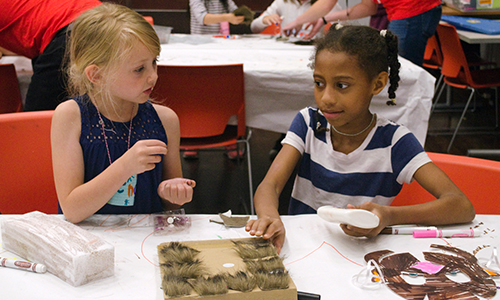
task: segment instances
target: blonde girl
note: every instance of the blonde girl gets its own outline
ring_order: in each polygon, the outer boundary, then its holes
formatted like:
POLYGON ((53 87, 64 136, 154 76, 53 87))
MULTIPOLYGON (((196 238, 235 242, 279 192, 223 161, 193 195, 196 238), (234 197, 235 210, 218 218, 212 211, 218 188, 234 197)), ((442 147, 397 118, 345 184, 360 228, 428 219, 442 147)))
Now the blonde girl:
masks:
POLYGON ((182 178, 179 151, 180 134, 178 117, 170 108, 151 104, 149 96, 157 80, 156 61, 160 51, 160 42, 154 30, 141 15, 121 5, 105 3, 84 13, 74 22, 70 37, 68 74, 71 94, 75 97, 58 105, 53 115, 51 137, 55 184, 61 210, 69 221, 76 223, 96 213, 111 214, 128 214, 151 213, 176 208, 192 199, 194 181, 182 178))

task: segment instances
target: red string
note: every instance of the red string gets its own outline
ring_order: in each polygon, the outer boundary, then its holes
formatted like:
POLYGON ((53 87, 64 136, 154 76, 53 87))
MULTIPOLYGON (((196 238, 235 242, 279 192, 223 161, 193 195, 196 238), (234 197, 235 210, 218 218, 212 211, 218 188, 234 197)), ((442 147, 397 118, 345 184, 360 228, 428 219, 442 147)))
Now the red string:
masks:
POLYGON ((334 249, 340 256, 352 263, 358 266, 362 267, 364 266, 350 259, 344 255, 336 248, 332 245, 324 241, 323 241, 321 245, 317 248, 308 254, 303 257, 291 262, 290 262, 285 265, 289 265, 302 260, 313 254, 315 252, 321 248, 325 245, 327 245, 334 249))
POLYGON ((109 214, 108 216, 98 225, 102 227, 103 225, 110 216, 109 214))
POLYGON ((148 259, 144 253, 144 244, 147 238, 154 234, 154 231, 152 232, 144 238, 141 244, 141 253, 142 255, 148 262, 157 267, 160 267, 154 263, 150 260, 148 259))

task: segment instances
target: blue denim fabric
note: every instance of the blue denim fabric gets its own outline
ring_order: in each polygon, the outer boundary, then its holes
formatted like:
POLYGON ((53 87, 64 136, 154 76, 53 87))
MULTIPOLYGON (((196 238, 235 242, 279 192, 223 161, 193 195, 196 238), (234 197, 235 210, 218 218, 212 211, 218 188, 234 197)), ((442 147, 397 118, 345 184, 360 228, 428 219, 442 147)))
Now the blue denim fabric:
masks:
POLYGON ((389 24, 388 29, 398 37, 398 49, 399 55, 411 61, 417 65, 422 66, 424 53, 428 38, 434 35, 436 28, 441 18, 442 10, 441 5, 440 5, 426 12, 416 16, 404 19, 396 20, 392 20, 389 24))

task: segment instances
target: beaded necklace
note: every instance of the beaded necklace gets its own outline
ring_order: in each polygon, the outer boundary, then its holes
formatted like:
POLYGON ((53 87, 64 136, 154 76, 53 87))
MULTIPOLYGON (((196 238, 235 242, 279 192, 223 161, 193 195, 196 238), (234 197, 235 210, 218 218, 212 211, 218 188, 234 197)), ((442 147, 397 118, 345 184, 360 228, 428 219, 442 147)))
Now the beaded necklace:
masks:
POLYGON ((346 133, 341 132, 336 129, 333 125, 331 125, 332 129, 337 133, 341 135, 352 137, 357 136, 363 133, 367 130, 369 129, 373 122, 375 118, 375 114, 372 114, 372 118, 370 122, 366 128, 365 128, 361 131, 357 133, 352 134, 346 133))
MULTIPOLYGON (((98 109, 97 111, 100 122, 102 130, 102 134, 103 134, 107 152, 110 164, 111 166, 112 162, 109 149, 109 147, 107 141, 107 137, 105 133, 104 122, 98 109)), ((129 127, 129 131, 127 143, 127 150, 130 149, 130 143, 132 127, 132 123, 133 117, 132 119, 133 113, 133 109, 132 112, 129 127)))

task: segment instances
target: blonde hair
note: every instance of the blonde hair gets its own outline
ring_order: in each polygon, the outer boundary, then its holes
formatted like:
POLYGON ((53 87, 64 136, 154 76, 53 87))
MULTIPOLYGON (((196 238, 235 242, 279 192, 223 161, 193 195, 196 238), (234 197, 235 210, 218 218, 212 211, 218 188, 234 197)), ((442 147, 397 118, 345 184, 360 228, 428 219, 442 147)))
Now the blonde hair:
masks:
POLYGON ((99 6, 83 13, 74 22, 69 41, 68 52, 66 56, 69 61, 67 70, 68 80, 68 91, 71 96, 78 96, 88 93, 93 99, 97 96, 109 103, 111 99, 109 88, 113 83, 108 80, 117 69, 121 61, 128 56, 138 41, 141 43, 157 57, 161 49, 159 38, 151 25, 138 13, 122 5, 108 3, 104 3, 99 6), (88 79, 84 71, 90 65, 97 65, 99 69, 99 74, 103 81, 102 87, 98 88, 88 79))

